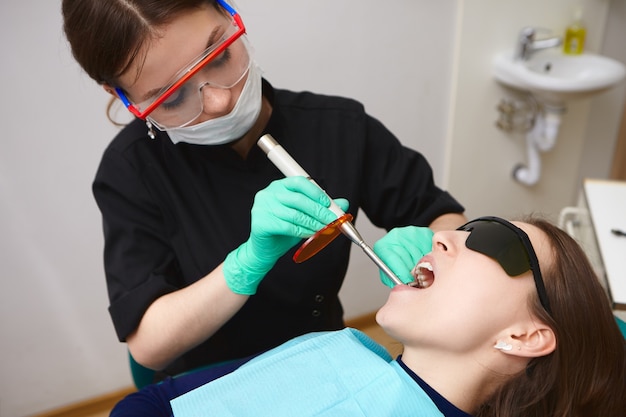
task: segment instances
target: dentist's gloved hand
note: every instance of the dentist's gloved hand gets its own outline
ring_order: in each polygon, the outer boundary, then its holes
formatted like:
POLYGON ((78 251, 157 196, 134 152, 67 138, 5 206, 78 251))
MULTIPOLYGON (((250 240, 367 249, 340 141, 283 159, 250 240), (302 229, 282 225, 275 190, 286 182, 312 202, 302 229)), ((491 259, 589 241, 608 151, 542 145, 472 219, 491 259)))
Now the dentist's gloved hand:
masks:
MULTIPOLYGON (((432 243, 433 231, 426 227, 407 226, 392 229, 384 236, 374 244, 373 250, 381 259, 398 277, 402 282, 406 284, 414 281, 411 271, 423 256, 432 250, 432 243)), ((387 276, 384 272, 380 271, 380 276, 382 283, 391 288, 395 285, 387 276)))
MULTIPOLYGON (((232 291, 239 294, 250 295, 254 294, 260 282, 280 257, 303 238, 307 238, 338 217, 328 209, 331 199, 318 187, 303 177, 289 177, 274 181, 267 187, 256 194, 251 212, 251 229, 249 239, 228 255, 223 264, 223 271, 227 284, 232 291)), ((338 199, 334 201, 345 211, 349 207, 346 199, 338 199)))

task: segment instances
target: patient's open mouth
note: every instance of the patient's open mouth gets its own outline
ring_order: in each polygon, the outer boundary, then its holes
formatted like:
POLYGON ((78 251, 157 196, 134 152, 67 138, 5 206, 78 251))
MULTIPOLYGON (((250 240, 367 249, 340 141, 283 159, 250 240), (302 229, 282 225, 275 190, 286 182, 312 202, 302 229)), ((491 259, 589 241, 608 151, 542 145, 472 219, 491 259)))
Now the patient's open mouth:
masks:
POLYGON ((434 281, 434 277, 432 264, 426 261, 422 261, 417 264, 413 269, 411 273, 416 280, 408 285, 419 288, 428 288, 434 281))

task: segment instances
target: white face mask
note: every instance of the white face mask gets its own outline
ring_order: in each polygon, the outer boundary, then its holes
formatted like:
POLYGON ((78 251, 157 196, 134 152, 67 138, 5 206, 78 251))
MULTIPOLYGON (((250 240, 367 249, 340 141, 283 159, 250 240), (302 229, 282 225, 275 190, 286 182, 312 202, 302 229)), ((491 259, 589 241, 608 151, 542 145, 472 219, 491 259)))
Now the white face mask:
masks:
POLYGON ((229 114, 190 126, 165 129, 174 144, 181 142, 200 145, 218 145, 230 143, 244 136, 252 127, 256 121, 261 109, 262 101, 262 75, 260 69, 253 60, 248 71, 247 79, 234 108, 229 114))

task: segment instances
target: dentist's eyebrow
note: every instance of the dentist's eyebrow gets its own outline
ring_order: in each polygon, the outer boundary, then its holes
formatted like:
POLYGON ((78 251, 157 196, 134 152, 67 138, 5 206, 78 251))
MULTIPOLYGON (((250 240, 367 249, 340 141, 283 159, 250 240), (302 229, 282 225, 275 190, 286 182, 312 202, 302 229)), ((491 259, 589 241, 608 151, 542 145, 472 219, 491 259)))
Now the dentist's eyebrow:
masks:
MULTIPOLYGON (((214 45, 218 37, 218 33, 224 32, 223 31, 221 26, 216 26, 213 30, 209 36, 207 43, 203 51, 214 45)), ((157 87, 159 88, 154 88, 150 90, 141 97, 140 102, 145 101, 153 97, 163 90, 166 87, 157 87)))

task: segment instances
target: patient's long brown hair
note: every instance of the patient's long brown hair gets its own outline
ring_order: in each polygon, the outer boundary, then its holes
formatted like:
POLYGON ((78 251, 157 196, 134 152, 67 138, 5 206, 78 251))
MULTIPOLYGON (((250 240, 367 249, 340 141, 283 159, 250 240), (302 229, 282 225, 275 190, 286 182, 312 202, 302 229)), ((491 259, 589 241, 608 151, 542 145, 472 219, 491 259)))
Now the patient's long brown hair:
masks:
POLYGON ((556 350, 550 355, 532 360, 525 371, 507 383, 479 410, 477 416, 536 417, 626 417, 626 341, 620 332, 611 310, 608 298, 584 252, 574 239, 557 227, 542 219, 530 218, 523 221, 537 227, 547 235, 552 249, 552 266, 542 271, 553 314, 547 314, 535 294, 530 302, 534 314, 550 326, 556 334, 557 344, 556 350))

